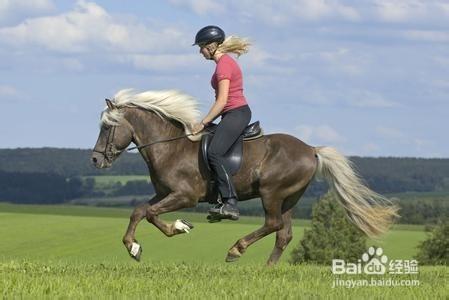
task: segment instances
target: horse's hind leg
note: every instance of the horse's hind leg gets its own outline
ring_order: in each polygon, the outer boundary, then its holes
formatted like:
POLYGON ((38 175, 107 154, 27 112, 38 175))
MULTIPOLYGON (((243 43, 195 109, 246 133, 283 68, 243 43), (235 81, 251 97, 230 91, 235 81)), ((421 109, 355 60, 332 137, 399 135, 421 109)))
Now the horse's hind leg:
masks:
POLYGON ((308 185, 308 184, 298 192, 286 198, 282 206, 282 219, 284 224, 283 228, 276 232, 276 240, 274 248, 267 262, 267 265, 273 265, 277 263, 292 238, 292 214, 293 208, 299 200, 304 193, 308 185))
POLYGON ((282 215, 282 219, 283 221, 284 227, 276 232, 276 240, 274 248, 267 262, 267 265, 273 265, 277 263, 292 238, 292 219, 291 221, 292 213, 292 208, 282 215))
POLYGON ((265 212, 265 222, 263 226, 257 230, 242 238, 235 243, 228 252, 226 259, 227 262, 237 261, 243 253, 244 253, 249 246, 264 237, 278 230, 282 229, 283 225, 281 210, 282 202, 281 200, 277 201, 272 197, 262 197, 262 201, 264 206, 265 212), (270 199, 271 201, 266 200, 270 199))

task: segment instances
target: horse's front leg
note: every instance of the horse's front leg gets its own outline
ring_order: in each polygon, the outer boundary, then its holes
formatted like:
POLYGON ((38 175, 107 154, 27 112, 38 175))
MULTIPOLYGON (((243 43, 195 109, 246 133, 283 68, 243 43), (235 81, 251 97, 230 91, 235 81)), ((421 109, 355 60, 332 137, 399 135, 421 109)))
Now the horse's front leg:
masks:
POLYGON ((139 261, 142 252, 142 248, 135 239, 135 231, 138 224, 145 216, 149 222, 153 224, 165 234, 170 237, 176 234, 188 232, 194 226, 185 220, 177 220, 171 224, 165 222, 158 218, 158 215, 164 213, 174 211, 183 208, 196 206, 196 202, 178 193, 172 193, 161 200, 157 195, 150 200, 149 202, 141 204, 135 208, 130 218, 130 222, 127 230, 123 238, 123 242, 131 257, 139 261))
POLYGON ((153 224, 163 233, 168 237, 171 237, 177 234, 189 232, 189 230, 193 228, 193 225, 188 222, 184 220, 177 220, 172 223, 168 223, 160 219, 158 215, 169 212, 175 211, 183 208, 194 207, 198 202, 182 193, 178 192, 173 192, 161 200, 156 202, 150 201, 150 205, 146 208, 146 217, 148 221, 153 224))
MULTIPOLYGON (((157 201, 158 198, 156 194, 149 202, 143 203, 137 206, 134 210, 130 217, 130 221, 126 232, 122 240, 129 253, 131 254, 131 250, 133 246, 133 244, 137 244, 137 241, 135 239, 135 234, 136 228, 139 222, 146 217, 147 209, 152 201, 157 201)), ((135 258, 137 259, 140 257, 136 257, 137 253, 136 255, 131 255, 135 258)))

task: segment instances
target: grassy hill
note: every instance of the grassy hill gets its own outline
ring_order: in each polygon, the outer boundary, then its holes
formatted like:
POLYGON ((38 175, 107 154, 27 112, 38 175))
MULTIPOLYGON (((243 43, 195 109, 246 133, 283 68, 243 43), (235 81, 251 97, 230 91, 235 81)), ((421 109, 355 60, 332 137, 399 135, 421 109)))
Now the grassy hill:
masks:
MULTIPOLYGON (((335 280, 372 280, 366 275, 337 277, 329 272, 329 266, 292 266, 287 263, 290 251, 298 242, 308 221, 294 220, 294 239, 285 252, 280 265, 274 268, 265 268, 264 264, 274 244, 274 235, 270 236, 251 246, 238 263, 224 264, 224 258, 229 248, 237 239, 259 227, 262 222, 262 218, 246 217, 237 222, 206 223, 204 214, 181 212, 162 216, 166 220, 174 220, 182 217, 194 223, 195 227, 191 233, 168 238, 144 220, 138 228, 137 237, 144 250, 141 263, 132 262, 121 243, 121 238, 126 228, 131 209, 97 208, 93 207, 21 205, 0 204, 0 277, 0 290, 4 298, 67 297, 73 298, 120 297, 194 298, 253 297, 293 299, 306 297, 333 298, 363 297, 372 298, 443 298, 448 293, 443 284, 449 275, 448 267, 421 267, 418 275, 391 275, 390 280, 419 280, 420 285, 411 287, 358 287, 350 289, 343 287, 332 288, 335 280)), ((425 238, 422 226, 398 225, 379 241, 369 242, 381 246, 388 258, 409 259, 415 254, 417 243, 425 238)))

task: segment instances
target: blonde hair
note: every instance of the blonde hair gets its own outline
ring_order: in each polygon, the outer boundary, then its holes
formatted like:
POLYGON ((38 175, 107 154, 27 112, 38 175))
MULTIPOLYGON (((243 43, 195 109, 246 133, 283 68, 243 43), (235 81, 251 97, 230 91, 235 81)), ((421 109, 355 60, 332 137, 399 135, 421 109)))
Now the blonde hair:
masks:
POLYGON ((249 40, 245 38, 241 38, 236 36, 228 36, 219 46, 218 44, 217 52, 224 53, 233 53, 239 56, 248 52, 250 44, 249 40))

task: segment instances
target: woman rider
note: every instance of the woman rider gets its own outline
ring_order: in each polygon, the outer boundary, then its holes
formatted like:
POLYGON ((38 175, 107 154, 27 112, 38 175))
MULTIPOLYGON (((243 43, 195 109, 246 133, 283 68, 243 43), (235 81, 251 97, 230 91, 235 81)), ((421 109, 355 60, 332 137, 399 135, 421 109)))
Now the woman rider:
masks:
POLYGON ((194 45, 200 46, 200 53, 208 60, 212 60, 217 64, 210 83, 215 91, 215 102, 210 110, 200 123, 193 126, 193 133, 196 134, 220 115, 221 120, 217 127, 208 150, 209 162, 216 176, 216 182, 223 204, 208 210, 212 214, 217 215, 221 218, 227 218, 235 220, 239 219, 239 212, 237 206, 237 195, 232 180, 232 176, 223 163, 224 155, 237 140, 251 120, 251 111, 243 94, 243 81, 241 69, 237 63, 228 53, 233 53, 238 56, 248 52, 249 43, 243 39, 233 36, 226 38, 223 30, 216 26, 207 26, 199 30, 196 35, 194 45))

